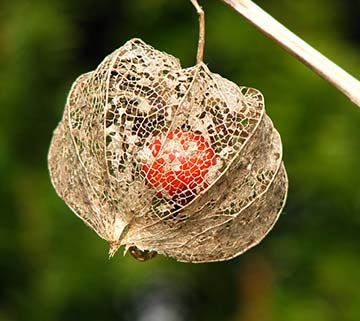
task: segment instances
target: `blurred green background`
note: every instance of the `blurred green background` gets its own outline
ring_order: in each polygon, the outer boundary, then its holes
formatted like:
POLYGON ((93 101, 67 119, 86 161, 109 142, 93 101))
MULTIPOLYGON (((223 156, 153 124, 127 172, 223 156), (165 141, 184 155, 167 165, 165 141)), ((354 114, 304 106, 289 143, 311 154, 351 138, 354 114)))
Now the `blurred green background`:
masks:
MULTIPOLYGON (((206 264, 183 264, 160 256, 146 263, 139 263, 129 256, 107 259, 107 244, 81 222, 56 195, 48 177, 46 157, 51 135, 61 117, 67 93, 73 80, 80 74, 94 69, 103 57, 133 37, 139 37, 156 48, 178 56, 185 67, 195 63, 198 28, 196 13, 188 0, 135 0, 131 1, 93 0, 5 0, 0 3, 0 195, 1 208, 0 241, 0 321, 26 320, 47 321, 186 321, 214 320, 235 321, 340 321, 360 320, 360 110, 335 89, 262 35, 222 2, 217 0, 200 1, 206 11, 207 26, 205 59, 210 69, 239 84, 258 88, 265 94, 268 112, 282 136, 284 147, 284 159, 290 182, 289 196, 285 211, 272 231, 259 245, 237 258, 227 262, 206 264)), ((360 2, 355 0, 260 0, 256 2, 311 44, 356 76, 360 76, 360 2)))

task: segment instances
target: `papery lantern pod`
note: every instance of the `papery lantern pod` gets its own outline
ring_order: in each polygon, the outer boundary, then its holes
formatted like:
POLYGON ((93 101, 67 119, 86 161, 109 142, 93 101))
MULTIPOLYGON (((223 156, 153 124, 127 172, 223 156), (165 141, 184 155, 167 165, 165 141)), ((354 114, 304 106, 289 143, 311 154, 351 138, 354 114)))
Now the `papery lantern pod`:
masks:
MULTIPOLYGON (((63 118, 54 133, 49 152, 49 167, 53 185, 60 196, 75 213, 111 245, 112 256, 122 244, 133 253, 160 253, 184 262, 207 262, 225 260, 235 257, 261 241, 275 223, 283 207, 287 191, 287 179, 282 160, 282 147, 279 135, 265 111, 263 96, 258 90, 239 86, 211 72, 203 62, 191 68, 182 69, 178 60, 172 56, 154 49, 139 39, 132 39, 104 59, 96 70, 80 76, 74 83, 69 94, 63 118), (149 170, 144 170, 159 160, 152 147, 160 139, 162 151, 173 148, 169 133, 190 133, 212 148, 212 161, 200 176, 205 182, 200 186, 189 186, 186 191, 168 190, 164 184, 149 184, 149 170)), ((195 163, 200 163, 201 153, 195 153, 195 163)))

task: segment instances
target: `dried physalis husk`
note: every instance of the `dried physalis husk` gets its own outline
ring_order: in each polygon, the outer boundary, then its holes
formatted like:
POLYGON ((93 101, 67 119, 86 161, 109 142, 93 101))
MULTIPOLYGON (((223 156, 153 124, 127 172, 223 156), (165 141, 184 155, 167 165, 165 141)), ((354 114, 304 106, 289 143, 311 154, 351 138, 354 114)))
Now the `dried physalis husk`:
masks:
POLYGON ((263 96, 258 90, 239 86, 211 72, 203 62, 184 70, 175 57, 156 50, 139 39, 132 39, 104 59, 96 70, 82 75, 74 82, 68 97, 63 117, 54 133, 49 152, 49 166, 51 178, 57 192, 70 208, 101 237, 110 243, 110 256, 122 245, 140 260, 146 260, 158 253, 186 262, 206 262, 226 260, 235 257, 260 242, 274 225, 284 205, 287 192, 287 177, 282 161, 282 147, 279 135, 265 111, 263 96))

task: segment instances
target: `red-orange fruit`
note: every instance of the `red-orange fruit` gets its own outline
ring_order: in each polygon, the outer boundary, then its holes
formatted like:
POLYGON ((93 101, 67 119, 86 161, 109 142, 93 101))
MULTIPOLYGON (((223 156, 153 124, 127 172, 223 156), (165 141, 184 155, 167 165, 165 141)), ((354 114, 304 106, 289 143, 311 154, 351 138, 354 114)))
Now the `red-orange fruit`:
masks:
POLYGON ((178 130, 173 130, 166 133, 161 133, 157 135, 152 143, 148 144, 146 148, 150 150, 153 157, 153 161, 143 165, 143 172, 147 185, 156 190, 158 196, 166 197, 170 197, 176 200, 180 200, 181 203, 189 201, 202 191, 207 188, 209 184, 206 178, 210 168, 216 164, 216 155, 209 142, 202 135, 178 130))

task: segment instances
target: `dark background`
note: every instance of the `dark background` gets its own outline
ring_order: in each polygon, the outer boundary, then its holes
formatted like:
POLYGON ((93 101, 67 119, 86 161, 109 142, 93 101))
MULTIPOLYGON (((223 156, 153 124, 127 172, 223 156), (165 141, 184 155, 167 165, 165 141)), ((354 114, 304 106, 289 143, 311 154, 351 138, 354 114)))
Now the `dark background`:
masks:
MULTIPOLYGON (((62 0, 6 0, 0 3, 0 241, 0 321, 80 321, 116 320, 149 321, 217 320, 234 321, 338 321, 360 320, 360 110, 335 89, 262 35, 222 2, 214 0, 200 1, 206 11, 207 26, 205 60, 211 70, 239 84, 259 88, 265 95, 268 111, 283 139, 285 164, 289 175, 290 187, 287 206, 272 232, 256 247, 229 262, 205 264, 184 264, 160 256, 146 263, 140 263, 120 253, 111 260, 107 259, 107 244, 81 222, 57 196, 49 181, 46 158, 52 132, 61 117, 67 93, 74 79, 80 74, 95 68, 104 57, 132 37, 139 37, 156 48, 177 56, 185 67, 194 65, 198 30, 196 13, 188 0, 138 0, 128 1, 62 0)), ((359 77, 360 57, 360 1, 322 0, 258 0, 260 5, 296 33, 354 75, 359 77)))

